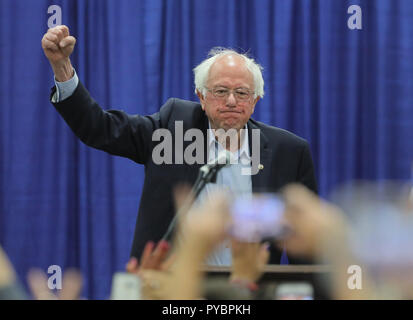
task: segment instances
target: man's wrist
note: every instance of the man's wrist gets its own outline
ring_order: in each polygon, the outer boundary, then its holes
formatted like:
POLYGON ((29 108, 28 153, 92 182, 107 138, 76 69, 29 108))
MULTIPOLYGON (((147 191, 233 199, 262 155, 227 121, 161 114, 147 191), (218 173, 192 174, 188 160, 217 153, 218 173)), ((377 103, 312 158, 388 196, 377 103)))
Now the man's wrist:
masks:
POLYGON ((55 77, 56 81, 60 82, 64 82, 70 80, 74 75, 74 69, 71 64, 70 59, 66 59, 66 60, 60 62, 52 63, 51 64, 55 77))

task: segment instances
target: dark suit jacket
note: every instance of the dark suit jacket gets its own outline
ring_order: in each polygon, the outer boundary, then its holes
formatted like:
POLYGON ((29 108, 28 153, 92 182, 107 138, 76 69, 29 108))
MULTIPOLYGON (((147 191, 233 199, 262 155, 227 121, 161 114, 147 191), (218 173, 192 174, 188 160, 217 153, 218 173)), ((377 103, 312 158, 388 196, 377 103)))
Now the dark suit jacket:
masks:
MULTIPOLYGON (((156 165, 152 159, 152 151, 157 142, 152 142, 152 134, 156 129, 163 128, 169 129, 174 135, 175 129, 175 121, 183 121, 184 131, 191 128, 197 128, 203 131, 205 139, 204 147, 206 151, 208 120, 199 103, 170 98, 161 108, 159 112, 149 116, 131 115, 116 110, 104 111, 94 100, 80 82, 73 95, 61 102, 53 104, 57 110, 77 136, 87 145, 107 152, 111 154, 129 158, 137 163, 145 165, 145 178, 132 248, 131 255, 139 258, 147 241, 151 240, 157 241, 162 237, 173 217, 175 211, 172 195, 173 188, 178 182, 194 183, 201 164, 188 165, 184 164, 156 165)), ((260 129, 260 163, 265 167, 257 174, 252 176, 252 184, 253 192, 276 191, 291 182, 299 182, 316 192, 316 184, 313 165, 308 144, 305 140, 287 131, 250 119, 247 124, 251 142, 251 129, 260 129)), ((280 261, 281 251, 272 247, 270 262, 278 264, 280 261)), ((184 149, 192 142, 184 142, 184 149)))

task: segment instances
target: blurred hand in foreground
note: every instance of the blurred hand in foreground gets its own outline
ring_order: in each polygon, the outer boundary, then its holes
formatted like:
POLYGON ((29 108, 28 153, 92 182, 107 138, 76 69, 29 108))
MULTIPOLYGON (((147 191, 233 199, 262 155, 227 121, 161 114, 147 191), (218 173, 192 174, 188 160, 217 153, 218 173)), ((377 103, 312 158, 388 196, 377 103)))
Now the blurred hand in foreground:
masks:
POLYGON ((141 270, 140 275, 143 282, 142 287, 142 291, 144 299, 198 299, 202 297, 202 285, 203 277, 202 266, 205 259, 210 252, 222 241, 226 238, 229 222, 229 208, 226 194, 222 193, 214 193, 210 198, 200 205, 192 208, 187 212, 180 211, 181 207, 185 201, 181 201, 184 197, 178 191, 175 195, 177 201, 178 212, 183 215, 179 217, 177 235, 180 239, 175 239, 173 251, 173 262, 168 269, 163 271, 146 269, 141 270))
POLYGON ((323 201, 302 185, 294 184, 286 187, 283 192, 286 205, 284 217, 286 223, 292 232, 288 234, 284 240, 280 244, 280 248, 284 245, 289 253, 296 255, 319 258, 324 247, 325 241, 339 240, 346 236, 346 223, 343 215, 340 209, 329 203, 323 201))
POLYGON ((67 271, 63 274, 62 287, 58 294, 54 294, 48 287, 48 277, 42 270, 38 269, 31 269, 28 274, 28 282, 30 290, 34 299, 39 300, 75 300, 79 299, 82 287, 82 277, 81 273, 75 270, 71 269, 67 271))
POLYGON ((247 243, 232 239, 231 243, 232 259, 232 269, 230 279, 233 282, 238 282, 255 283, 261 276, 268 261, 270 256, 268 243, 247 243))

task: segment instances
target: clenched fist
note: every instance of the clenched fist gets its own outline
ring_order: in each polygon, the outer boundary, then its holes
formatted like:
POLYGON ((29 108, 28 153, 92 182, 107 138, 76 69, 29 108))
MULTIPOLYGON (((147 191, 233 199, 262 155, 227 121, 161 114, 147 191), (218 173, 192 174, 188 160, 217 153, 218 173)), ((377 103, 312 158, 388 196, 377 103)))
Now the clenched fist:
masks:
POLYGON ((73 51, 76 41, 74 37, 69 35, 69 30, 67 26, 62 25, 49 29, 43 37, 41 42, 44 52, 50 63, 52 67, 57 81, 66 81, 70 79, 73 75, 73 69, 69 57, 73 51))

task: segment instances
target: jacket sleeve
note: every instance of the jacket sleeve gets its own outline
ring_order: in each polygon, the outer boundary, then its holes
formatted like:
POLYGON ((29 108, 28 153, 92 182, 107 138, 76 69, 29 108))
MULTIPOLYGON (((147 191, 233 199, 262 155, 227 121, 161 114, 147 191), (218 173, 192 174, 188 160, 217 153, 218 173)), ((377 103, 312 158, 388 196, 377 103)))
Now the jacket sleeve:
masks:
MULTIPOLYGON (((131 115, 119 110, 103 110, 91 96, 80 81, 72 96, 60 102, 52 103, 78 138, 87 145, 94 148, 105 151, 111 154, 128 158, 140 164, 145 164, 150 158, 153 147, 152 139, 152 135, 155 130, 166 126, 169 119, 174 99, 170 99, 161 109, 159 112, 149 116, 131 115)), ((56 89, 52 90, 52 95, 56 89)))

